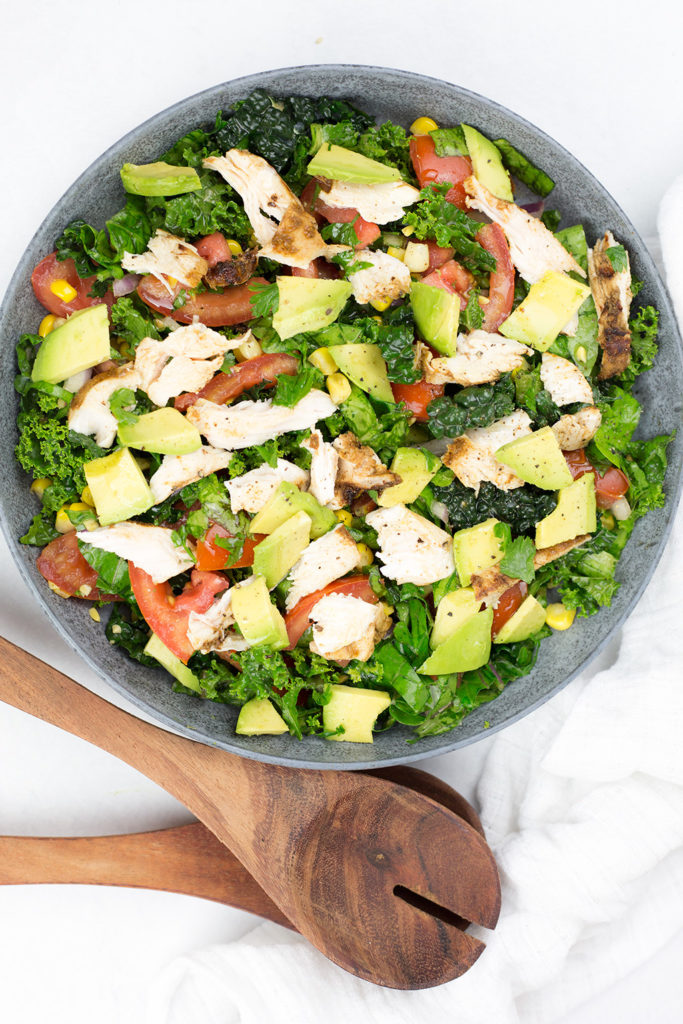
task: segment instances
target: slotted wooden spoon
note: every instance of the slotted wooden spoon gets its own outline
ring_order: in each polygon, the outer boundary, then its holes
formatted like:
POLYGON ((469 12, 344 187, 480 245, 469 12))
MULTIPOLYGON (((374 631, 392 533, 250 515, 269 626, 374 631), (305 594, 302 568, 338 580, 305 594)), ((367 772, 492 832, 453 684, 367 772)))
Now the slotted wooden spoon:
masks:
POLYGON ((357 976, 387 987, 415 989, 439 985, 464 973, 480 956, 485 944, 462 930, 462 920, 493 928, 500 909, 500 884, 493 855, 480 834, 451 810, 428 797, 389 780, 362 773, 305 770, 269 765, 243 758, 170 734, 116 708, 39 660, 0 637, 0 699, 91 742, 127 762, 179 799, 232 851, 291 923, 331 960, 357 976))

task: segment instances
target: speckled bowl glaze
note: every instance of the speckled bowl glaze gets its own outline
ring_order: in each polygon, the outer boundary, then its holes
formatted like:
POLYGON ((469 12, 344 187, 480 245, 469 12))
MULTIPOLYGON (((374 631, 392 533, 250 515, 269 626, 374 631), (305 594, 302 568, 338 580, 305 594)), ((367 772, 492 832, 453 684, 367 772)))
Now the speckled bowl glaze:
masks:
POLYGON ((676 509, 683 450, 683 431, 670 446, 666 505, 639 522, 618 566, 622 585, 612 606, 589 619, 579 619, 571 630, 544 641, 534 672, 510 685, 495 701, 476 710, 454 732, 408 744, 410 731, 398 727, 377 736, 373 746, 326 742, 313 736, 300 742, 290 736, 246 738, 234 734, 237 709, 174 693, 166 672, 142 667, 108 644, 103 629, 93 629, 86 602, 64 601, 50 591, 35 568, 36 549, 20 545, 17 538, 25 532, 33 510, 28 479, 12 457, 17 438, 16 416, 14 344, 21 331, 34 329, 44 311, 33 295, 29 277, 35 264, 54 248, 54 242, 67 223, 78 216, 99 226, 123 204, 119 167, 126 161, 142 163, 157 159, 177 138, 260 86, 276 95, 327 95, 349 99, 381 120, 388 118, 406 126, 426 111, 443 125, 468 121, 493 138, 505 137, 553 176, 557 182, 551 201, 563 214, 563 226, 582 221, 592 239, 609 226, 630 251, 634 275, 646 281, 639 300, 656 305, 661 313, 660 349, 655 368, 638 383, 637 392, 644 406, 639 434, 646 436, 673 431, 680 423, 683 359, 681 342, 667 292, 640 237, 611 196, 574 157, 538 129, 501 106, 454 85, 420 75, 374 67, 329 65, 282 69, 257 74, 206 90, 156 115, 111 147, 74 183, 41 225, 20 261, 0 311, 0 323, 3 390, 0 405, 1 523, 17 564, 43 610, 60 634, 112 687, 158 721, 190 737, 248 757, 297 767, 359 769, 413 761, 461 747, 516 721, 549 699, 589 664, 625 620, 651 576, 661 554, 676 509))

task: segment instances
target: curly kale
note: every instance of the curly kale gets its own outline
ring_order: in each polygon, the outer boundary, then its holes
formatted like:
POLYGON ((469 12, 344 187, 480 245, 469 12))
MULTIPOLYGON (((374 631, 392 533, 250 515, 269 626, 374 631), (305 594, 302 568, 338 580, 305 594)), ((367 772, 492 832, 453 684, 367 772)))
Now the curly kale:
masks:
POLYGON ((452 247, 461 263, 470 271, 489 273, 496 269, 496 259, 474 240, 481 226, 480 222, 474 220, 444 197, 451 186, 447 183, 428 185, 420 191, 420 201, 405 214, 402 224, 413 228, 415 237, 421 240, 435 238, 438 245, 444 247, 452 247))
POLYGON ((510 525, 513 535, 518 535, 533 532, 538 521, 551 513, 556 505, 556 493, 541 490, 528 484, 510 491, 502 491, 489 482, 482 483, 478 494, 455 479, 448 487, 433 487, 435 498, 446 506, 449 514, 449 523, 453 531, 473 526, 492 516, 510 525))
POLYGON ((515 408, 515 386, 511 374, 504 374, 497 383, 465 388, 454 395, 438 398, 429 403, 427 408, 428 416, 428 428, 434 438, 453 437, 458 436, 468 429, 488 426, 496 420, 511 414, 515 408))

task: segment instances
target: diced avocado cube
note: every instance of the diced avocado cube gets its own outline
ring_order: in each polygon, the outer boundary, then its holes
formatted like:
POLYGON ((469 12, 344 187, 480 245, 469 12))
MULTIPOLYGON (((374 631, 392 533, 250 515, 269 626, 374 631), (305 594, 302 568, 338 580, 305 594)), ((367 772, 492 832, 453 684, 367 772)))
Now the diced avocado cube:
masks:
POLYGON ((426 453, 417 448, 406 448, 398 448, 391 464, 391 470, 401 477, 401 482, 384 490, 378 498, 378 504, 382 507, 390 507, 397 504, 408 504, 415 501, 439 469, 440 465, 437 461, 431 462, 426 453))
POLYGON ((545 609, 533 596, 528 595, 520 606, 493 638, 493 644, 519 642, 532 636, 540 630, 545 623, 545 609))
POLYGON ((488 662, 490 656, 493 609, 488 608, 466 619, 450 636, 447 640, 438 646, 418 670, 420 674, 437 675, 465 672, 479 668, 488 662))
POLYGON ((430 637, 430 647, 436 648, 446 641, 466 620, 476 614, 479 610, 481 602, 477 600, 471 588, 467 587, 449 593, 444 596, 437 607, 434 625, 430 637))
POLYGON ((118 428, 118 439, 120 443, 139 450, 161 454, 182 455, 191 453, 201 447, 201 437, 196 427, 188 421, 182 413, 171 407, 164 407, 142 415, 133 424, 121 423, 118 428))
POLYGON ((278 308, 273 318, 273 327, 281 339, 285 340, 297 334, 319 330, 332 324, 337 318, 352 292, 352 285, 348 281, 279 276, 277 280, 279 301, 278 308))
POLYGON ((339 369, 362 390, 381 400, 391 403, 395 401, 387 373, 387 366, 380 349, 377 345, 365 343, 351 344, 334 346, 331 353, 339 369))
POLYGON ((538 522, 536 526, 536 548, 544 549, 595 531, 597 527, 596 514, 596 500, 593 473, 587 473, 559 491, 557 507, 549 515, 538 522))
POLYGON ((470 528, 459 530, 453 535, 453 552, 455 564, 462 587, 469 586, 472 575, 477 575, 496 564, 503 558, 503 541, 494 531, 499 522, 496 518, 490 518, 470 528))
POLYGON ((142 165, 124 164, 120 172, 122 183, 125 191, 131 194, 151 197, 162 196, 173 196, 199 190, 202 186, 197 172, 193 167, 171 165, 162 161, 142 165))
POLYGON ((303 511, 299 511, 280 525, 267 537, 257 545, 254 552, 253 571, 255 575, 261 575, 265 578, 268 589, 272 589, 283 580, 310 542, 311 518, 303 511))
POLYGON ((503 164, 500 152, 494 144, 477 130, 466 124, 461 124, 472 162, 474 174, 478 181, 496 197, 507 202, 512 202, 514 197, 510 177, 503 164))
POLYGON ((309 175, 323 177, 334 180, 370 184, 377 184, 402 180, 400 172, 397 168, 389 166, 338 145, 323 143, 306 168, 309 175))
POLYGON ((528 294, 517 308, 499 327, 499 332, 506 337, 531 346, 540 351, 546 351, 578 310, 591 291, 587 285, 574 280, 566 274, 554 271, 547 271, 530 289, 528 294))
POLYGON ((100 523, 104 526, 125 520, 148 510, 154 503, 153 495, 141 470, 131 452, 128 448, 123 448, 111 454, 85 463, 83 468, 86 481, 90 489, 100 523))
POLYGON ((300 491, 292 482, 283 481, 273 496, 251 521, 249 528, 249 534, 271 534, 287 520, 300 511, 305 512, 311 520, 311 539, 317 539, 339 524, 333 511, 319 504, 312 494, 300 491))
POLYGON ((268 698, 253 698, 243 705, 239 714, 235 730, 237 734, 250 736, 263 735, 279 735, 287 732, 288 728, 284 720, 268 698))
POLYGON ((250 645, 267 645, 277 649, 283 649, 289 645, 287 630, 282 615, 271 601, 265 578, 261 576, 253 576, 235 586, 232 591, 231 609, 241 633, 250 645))
POLYGON ((157 635, 152 633, 142 653, 154 658, 173 676, 184 686, 197 692, 201 692, 200 681, 194 673, 168 649, 157 635))
POLYGON ((553 430, 548 426, 518 438, 496 450, 495 455, 496 460, 508 466, 519 477, 526 482, 543 489, 554 490, 568 486, 572 481, 572 476, 553 430))
POLYGON ((423 282, 416 281, 411 284, 410 301, 417 328, 423 339, 443 355, 451 356, 456 354, 460 311, 460 296, 423 282))
POLYGON ((331 686, 332 695, 328 703, 323 706, 323 725, 326 732, 333 732, 342 725, 345 732, 327 738, 340 741, 367 743, 373 743, 373 727, 378 715, 387 709, 391 703, 391 698, 388 692, 337 684, 331 686))
POLYGON ((110 342, 107 304, 98 304, 75 312, 67 319, 66 323, 52 331, 43 341, 38 351, 32 370, 32 380, 56 384, 83 370, 90 368, 108 359, 110 354, 110 342))

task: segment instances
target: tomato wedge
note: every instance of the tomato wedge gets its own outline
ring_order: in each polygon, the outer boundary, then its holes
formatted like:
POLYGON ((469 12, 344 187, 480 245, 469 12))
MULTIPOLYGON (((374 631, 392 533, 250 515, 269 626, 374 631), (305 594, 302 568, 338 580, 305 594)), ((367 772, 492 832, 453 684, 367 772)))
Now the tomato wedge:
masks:
POLYGON ((495 332, 511 312, 514 298, 514 269, 507 240, 499 225, 492 223, 484 225, 477 233, 476 239, 482 247, 496 259, 496 270, 490 273, 488 302, 480 301, 484 314, 482 329, 489 332, 495 332))
POLYGON ((357 597, 369 603, 378 603, 378 599, 370 585, 367 576, 354 576, 334 581, 323 588, 301 599, 285 617, 285 623, 290 641, 289 650, 294 648, 309 625, 309 615, 315 605, 323 597, 333 593, 357 597))
POLYGON ((587 457, 584 448, 573 451, 567 451, 563 452, 566 461, 575 480, 587 473, 595 472, 595 481, 596 503, 599 508, 608 509, 620 498, 626 494, 630 486, 628 478, 622 471, 615 467, 611 467, 603 474, 599 474, 587 457))
POLYGON ((528 588, 527 583, 520 581, 504 592, 499 599, 498 603, 493 610, 493 618, 491 632, 494 637, 522 604, 527 594, 528 588))
POLYGON ((293 276, 326 279, 338 279, 341 275, 341 269, 335 265, 320 257, 311 262, 306 268, 291 268, 291 275, 293 276))
POLYGON ((194 244, 200 256, 207 260, 210 268, 221 262, 231 261, 232 254, 224 235, 220 232, 215 232, 205 236, 194 244))
POLYGON ((422 278, 422 283, 439 288, 451 294, 459 294, 461 310, 465 308, 469 291, 474 283, 474 276, 456 261, 451 259, 446 262, 439 268, 422 278))
POLYGON ((424 243, 428 246, 429 262, 426 274, 429 274, 440 267, 453 257, 454 253, 454 249, 449 247, 441 247, 435 241, 429 240, 424 243))
POLYGON ((56 253, 53 252, 38 263, 33 272, 31 281, 36 298, 48 311, 56 316, 65 317, 78 310, 105 302, 110 306, 114 300, 110 290, 102 297, 90 297, 89 293, 95 280, 94 276, 83 279, 79 277, 73 260, 69 258, 63 261, 57 260, 56 253), (77 292, 73 300, 66 302, 53 293, 50 288, 51 284, 58 280, 66 280, 77 292))
POLYGON ((222 404, 237 397, 246 390, 264 381, 274 383, 278 374, 296 375, 298 371, 298 362, 295 357, 285 353, 269 353, 245 361, 236 365, 226 372, 219 373, 206 384, 199 393, 183 393, 175 399, 175 407, 183 412, 196 402, 199 397, 218 404, 222 404))
POLYGON ((233 536, 222 526, 213 522, 202 540, 198 541, 196 554, 198 570, 206 571, 231 569, 248 567, 253 564, 255 548, 266 535, 259 534, 245 538, 243 549, 241 554, 237 560, 231 562, 229 553, 226 548, 219 545, 216 540, 221 538, 227 539, 233 536))
POLYGON ((446 199, 463 210, 467 209, 465 201, 466 194, 463 184, 464 180, 472 174, 472 164, 469 157, 460 156, 440 157, 436 155, 434 140, 428 135, 414 136, 410 139, 410 153, 413 166, 421 188, 434 183, 449 183, 453 185, 446 195, 446 199))
POLYGON ((231 326, 246 322, 254 318, 251 302, 251 287, 252 283, 270 284, 264 278, 255 277, 245 284, 229 287, 221 291, 209 291, 200 293, 192 297, 183 305, 174 310, 173 303, 182 289, 182 285, 176 285, 171 295, 155 277, 147 274, 139 283, 137 293, 142 301, 156 312, 170 316, 176 321, 187 324, 192 323, 196 315, 202 324, 210 327, 231 326))
POLYGON ((393 395, 396 402, 403 402, 418 422, 428 422, 427 406, 433 400, 444 395, 444 384, 431 384, 423 380, 412 384, 406 384, 392 383, 391 386, 393 395))
POLYGON ((37 559, 36 566, 43 577, 67 595, 92 600, 117 600, 117 598, 99 591, 97 587, 98 572, 90 566, 79 549, 75 530, 53 540, 43 549, 37 559), (81 592, 82 588, 86 588, 87 592, 81 592))

